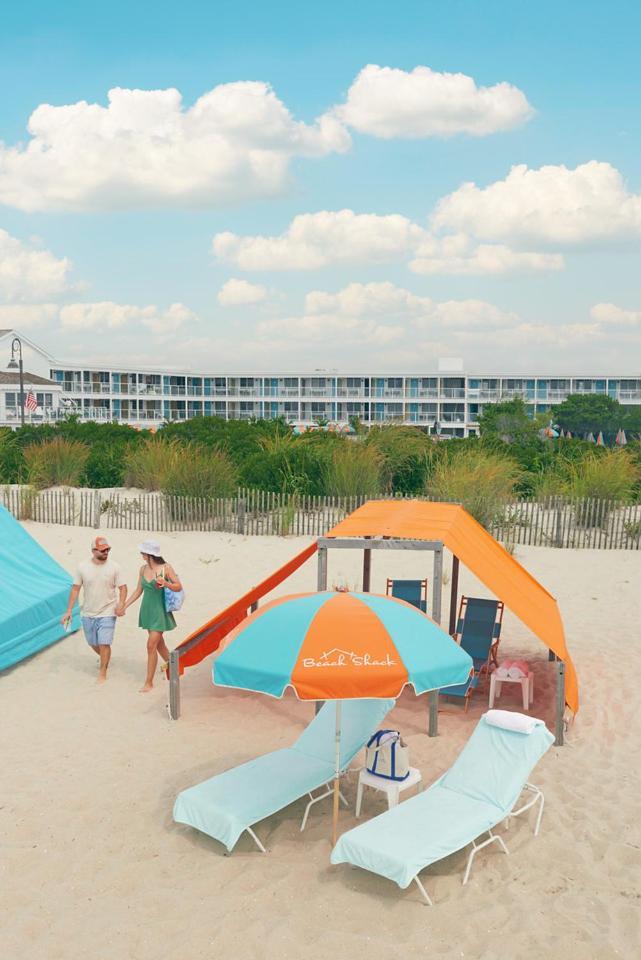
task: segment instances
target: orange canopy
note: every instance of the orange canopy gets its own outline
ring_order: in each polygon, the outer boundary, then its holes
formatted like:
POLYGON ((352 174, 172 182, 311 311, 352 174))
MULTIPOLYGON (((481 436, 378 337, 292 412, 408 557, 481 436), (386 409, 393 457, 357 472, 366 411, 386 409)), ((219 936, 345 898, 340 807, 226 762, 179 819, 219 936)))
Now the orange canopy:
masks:
POLYGON ((441 541, 499 599, 551 650, 565 663, 565 693, 567 706, 576 714, 579 705, 578 678, 566 646, 563 626, 556 599, 523 567, 460 505, 422 501, 386 501, 368 501, 328 532, 327 537, 382 537, 441 541))

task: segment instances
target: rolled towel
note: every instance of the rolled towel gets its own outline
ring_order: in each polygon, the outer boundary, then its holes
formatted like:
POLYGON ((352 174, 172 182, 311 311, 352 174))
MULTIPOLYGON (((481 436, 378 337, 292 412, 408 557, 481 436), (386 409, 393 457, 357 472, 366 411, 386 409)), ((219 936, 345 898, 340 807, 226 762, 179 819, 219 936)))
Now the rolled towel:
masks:
POLYGON ((499 679, 508 679, 508 669, 505 664, 501 664, 495 671, 495 676, 499 679))
POLYGON ((520 713, 502 710, 493 709, 488 711, 483 715, 488 724, 504 729, 525 734, 531 734, 536 727, 545 724, 543 720, 528 716, 520 713))

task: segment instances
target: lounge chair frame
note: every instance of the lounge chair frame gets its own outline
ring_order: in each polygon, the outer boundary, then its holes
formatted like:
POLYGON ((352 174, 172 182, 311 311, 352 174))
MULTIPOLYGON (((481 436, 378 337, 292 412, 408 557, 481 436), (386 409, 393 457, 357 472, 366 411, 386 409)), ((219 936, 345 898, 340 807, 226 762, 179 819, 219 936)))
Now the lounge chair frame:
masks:
MULTIPOLYGON (((534 785, 528 782, 523 787, 523 791, 531 792, 536 795, 517 810, 513 809, 505 818, 506 830, 509 829, 509 822, 511 817, 516 817, 530 809, 539 801, 540 805, 534 828, 534 836, 538 836, 544 807, 544 796, 542 791, 534 785)), ((469 879, 475 855, 482 849, 496 842, 505 854, 509 856, 509 851, 502 837, 494 833, 495 827, 485 831, 488 835, 487 839, 478 844, 478 838, 471 841, 472 848, 468 857, 461 885, 466 885, 469 879)), ((427 905, 433 906, 433 902, 430 898, 417 874, 414 879, 427 905)))

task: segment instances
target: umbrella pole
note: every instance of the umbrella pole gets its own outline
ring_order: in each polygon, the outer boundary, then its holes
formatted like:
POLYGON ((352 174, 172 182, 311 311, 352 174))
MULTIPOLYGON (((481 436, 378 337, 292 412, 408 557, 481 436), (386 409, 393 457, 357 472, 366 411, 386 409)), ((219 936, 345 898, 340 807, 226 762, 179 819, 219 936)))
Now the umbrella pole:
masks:
POLYGON ((333 817, 332 846, 336 845, 337 839, 339 804, 339 788, 340 766, 341 717, 341 700, 336 700, 336 721, 335 744, 335 774, 333 804, 333 817))

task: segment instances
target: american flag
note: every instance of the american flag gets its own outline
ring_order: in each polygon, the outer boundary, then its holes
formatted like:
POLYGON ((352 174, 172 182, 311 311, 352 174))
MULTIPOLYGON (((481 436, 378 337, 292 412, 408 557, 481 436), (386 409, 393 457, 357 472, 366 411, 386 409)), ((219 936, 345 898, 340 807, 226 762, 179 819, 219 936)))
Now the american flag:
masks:
POLYGON ((35 394, 30 390, 27 394, 24 405, 26 410, 33 411, 37 410, 38 405, 37 400, 35 394))

